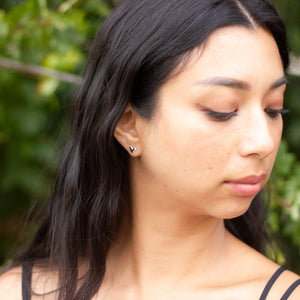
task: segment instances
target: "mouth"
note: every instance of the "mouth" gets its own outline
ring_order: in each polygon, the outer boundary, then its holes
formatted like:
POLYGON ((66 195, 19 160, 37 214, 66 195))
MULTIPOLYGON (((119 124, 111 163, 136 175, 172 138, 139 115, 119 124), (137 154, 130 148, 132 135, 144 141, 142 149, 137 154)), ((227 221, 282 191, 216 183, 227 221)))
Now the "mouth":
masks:
POLYGON ((263 186, 263 182, 266 177, 266 174, 262 174, 260 175, 253 175, 249 176, 239 179, 227 181, 224 182, 225 186, 226 186, 233 192, 240 195, 245 196, 254 196, 261 190, 263 186))

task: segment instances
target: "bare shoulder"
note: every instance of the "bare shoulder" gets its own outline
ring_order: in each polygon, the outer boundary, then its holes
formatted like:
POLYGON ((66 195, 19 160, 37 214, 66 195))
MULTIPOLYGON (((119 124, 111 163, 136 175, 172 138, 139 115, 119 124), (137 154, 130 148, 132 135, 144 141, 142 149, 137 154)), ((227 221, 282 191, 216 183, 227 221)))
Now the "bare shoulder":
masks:
POLYGON ((21 288, 22 274, 22 267, 16 267, 11 269, 0 275, 0 295, 5 295, 5 299, 8 300, 21 300, 22 298, 21 288))
MULTIPOLYGON (((54 269, 44 268, 40 266, 34 265, 31 271, 32 277, 31 281, 32 299, 40 299, 39 296, 43 296, 42 299, 56 299, 58 288, 58 272, 54 269)), ((0 300, 2 295, 5 295, 5 300, 22 300, 22 266, 12 268, 0 275, 0 300)))
MULTIPOLYGON (((282 272, 279 274, 280 265, 279 265, 260 253, 237 239, 233 238, 234 251, 233 252, 235 257, 239 257, 241 259, 236 261, 237 267, 238 269, 238 265, 243 265, 243 271, 238 274, 243 275, 244 273, 244 281, 249 282, 250 289, 259 291, 260 296, 275 273, 278 275, 268 293, 267 299, 277 299, 300 300, 300 285, 295 287, 294 283, 300 281, 300 276, 288 270, 281 269, 282 272), (289 297, 281 298, 287 293, 285 292, 293 290, 292 291, 289 297)), ((256 296, 251 299, 260 298, 256 296)))
POLYGON ((268 295, 268 299, 277 299, 300 300, 300 278, 297 274, 282 267, 259 253, 252 262, 257 262, 253 265, 256 265, 256 271, 259 276, 258 276, 260 284, 265 288, 272 277, 274 282, 269 291, 268 295))
POLYGON ((290 271, 286 270, 282 274, 276 281, 274 285, 273 293, 274 297, 277 295, 281 297, 284 295, 287 296, 282 298, 284 299, 295 300, 299 300, 300 298, 300 276, 290 271), (285 294, 288 293, 289 295, 285 294))

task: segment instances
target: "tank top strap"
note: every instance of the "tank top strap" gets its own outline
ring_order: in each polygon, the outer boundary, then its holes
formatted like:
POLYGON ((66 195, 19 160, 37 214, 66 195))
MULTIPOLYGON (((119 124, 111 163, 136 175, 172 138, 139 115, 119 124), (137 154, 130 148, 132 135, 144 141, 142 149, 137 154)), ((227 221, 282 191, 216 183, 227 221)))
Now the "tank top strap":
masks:
POLYGON ((25 300, 30 300, 31 298, 31 289, 32 271, 32 264, 30 263, 24 263, 22 266, 22 299, 25 300))
POLYGON ((280 300, 287 300, 289 297, 293 292, 300 284, 300 279, 299 279, 295 281, 287 290, 280 300))
POLYGON ((278 278, 286 269, 284 267, 280 267, 273 275, 268 282, 265 287, 259 299, 260 300, 265 300, 267 296, 275 282, 278 278))

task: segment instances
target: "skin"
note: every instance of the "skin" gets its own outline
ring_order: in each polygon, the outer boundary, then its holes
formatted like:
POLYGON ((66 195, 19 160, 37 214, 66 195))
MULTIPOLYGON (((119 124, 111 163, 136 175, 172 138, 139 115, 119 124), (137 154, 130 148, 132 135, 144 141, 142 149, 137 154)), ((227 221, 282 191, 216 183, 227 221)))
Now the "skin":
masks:
MULTIPOLYGON (((223 219, 236 217, 246 212, 254 196, 241 195, 231 190, 226 182, 252 175, 265 175, 261 182, 261 187, 266 183, 271 172, 282 134, 282 117, 271 115, 269 110, 281 110, 283 106, 284 85, 284 72, 276 43, 268 32, 260 28, 251 31, 243 27, 221 28, 211 35, 205 45, 192 52, 188 64, 178 73, 174 70, 174 76, 160 88, 158 95, 158 108, 151 120, 142 119, 129 105, 119 122, 115 131, 115 137, 127 150, 130 144, 138 149, 131 155, 130 165, 133 223, 131 228, 126 228, 110 251, 107 261, 107 271, 102 286, 94 299, 137 299, 141 300, 160 299, 231 299, 258 299, 266 283, 279 266, 232 236, 224 227, 223 219), (236 114, 225 121, 221 121, 211 115, 211 111, 236 114)), ((297 275, 287 271, 280 278, 270 292, 268 299, 279 299, 291 283, 298 279, 297 275)), ((20 270, 16 269, 6 274, 0 282, 0 293, 20 283, 20 270)), ((37 275, 33 276, 34 290, 40 291, 44 288, 36 281, 37 275)), ((300 291, 298 287, 289 299, 300 299, 300 291)), ((54 277, 52 272, 38 276, 54 277)))

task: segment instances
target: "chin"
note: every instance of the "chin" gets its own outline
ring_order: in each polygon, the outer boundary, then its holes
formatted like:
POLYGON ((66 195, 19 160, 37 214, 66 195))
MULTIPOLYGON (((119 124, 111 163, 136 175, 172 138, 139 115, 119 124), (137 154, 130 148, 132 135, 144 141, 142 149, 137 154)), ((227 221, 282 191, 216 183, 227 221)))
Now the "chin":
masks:
POLYGON ((238 203, 232 203, 229 205, 221 212, 220 213, 222 219, 231 219, 239 217, 244 214, 246 213, 250 206, 251 202, 244 199, 244 203, 241 204, 240 202, 238 203))

